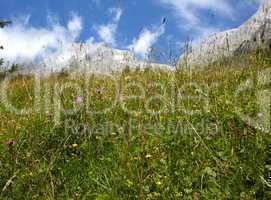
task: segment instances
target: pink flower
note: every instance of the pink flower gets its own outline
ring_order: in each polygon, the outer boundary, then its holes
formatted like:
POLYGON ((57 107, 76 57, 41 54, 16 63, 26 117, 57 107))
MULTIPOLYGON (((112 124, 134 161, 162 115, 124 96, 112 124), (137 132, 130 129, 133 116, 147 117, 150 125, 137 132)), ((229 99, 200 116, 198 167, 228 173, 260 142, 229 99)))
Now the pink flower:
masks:
POLYGON ((76 97, 75 102, 78 106, 79 105, 83 102, 83 98, 81 96, 77 96, 79 97, 76 97))
POLYGON ((6 146, 10 148, 16 145, 16 141, 12 139, 11 139, 5 142, 5 144, 6 146))

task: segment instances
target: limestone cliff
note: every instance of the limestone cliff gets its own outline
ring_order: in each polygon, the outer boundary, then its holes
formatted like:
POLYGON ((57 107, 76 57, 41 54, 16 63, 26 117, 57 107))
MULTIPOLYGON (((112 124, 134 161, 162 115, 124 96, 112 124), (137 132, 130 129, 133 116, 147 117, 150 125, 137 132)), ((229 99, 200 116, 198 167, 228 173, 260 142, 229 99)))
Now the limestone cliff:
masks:
POLYGON ((208 37, 202 41, 198 44, 192 46, 186 53, 181 56, 180 60, 180 64, 187 64, 192 67, 203 67, 220 59, 223 58, 241 54, 246 52, 250 52, 255 50, 259 48, 271 48, 271 0, 263 0, 258 10, 250 19, 240 26, 240 27, 223 32, 213 34, 208 37))

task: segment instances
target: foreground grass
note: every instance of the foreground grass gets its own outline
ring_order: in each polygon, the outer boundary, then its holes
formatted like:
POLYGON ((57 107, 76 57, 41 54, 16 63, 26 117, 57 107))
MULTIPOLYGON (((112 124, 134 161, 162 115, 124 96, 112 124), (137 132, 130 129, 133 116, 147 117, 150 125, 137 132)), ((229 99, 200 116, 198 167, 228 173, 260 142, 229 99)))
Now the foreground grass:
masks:
POLYGON ((241 57, 231 61, 224 62, 200 72, 168 72, 147 70, 132 72, 128 70, 114 76, 96 75, 70 75, 64 74, 41 78, 40 82, 29 76, 17 76, 8 81, 2 80, 2 92, 7 92, 7 99, 2 95, 0 110, 0 199, 194 199, 271 199, 271 138, 267 123, 260 119, 268 116, 259 103, 259 91, 271 87, 264 77, 269 78, 270 56, 257 54, 241 57), (252 86, 237 92, 246 80, 251 80, 252 86), (240 113, 257 119, 256 125, 243 118, 240 113), (17 112, 8 107, 7 100, 16 108, 17 112), (28 107, 28 112, 20 112, 28 107), (80 87, 80 93, 75 89, 80 87), (266 130, 261 127, 262 123, 266 130))

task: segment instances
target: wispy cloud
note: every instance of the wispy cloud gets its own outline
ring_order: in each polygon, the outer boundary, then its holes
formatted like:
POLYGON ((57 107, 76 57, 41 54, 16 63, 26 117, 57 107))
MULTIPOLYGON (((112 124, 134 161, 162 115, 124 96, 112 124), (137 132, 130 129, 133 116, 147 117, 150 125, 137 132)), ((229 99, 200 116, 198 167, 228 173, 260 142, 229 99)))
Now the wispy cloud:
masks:
POLYGON ((70 21, 68 23, 68 29, 72 37, 75 39, 78 37, 83 29, 82 20, 82 18, 75 13, 72 13, 72 17, 70 21))
MULTIPOLYGON (((213 23, 207 22, 203 19, 206 19, 206 12, 212 13, 216 14, 214 15, 225 20, 234 20, 239 17, 236 7, 231 0, 225 0, 221 1, 213 0, 158 0, 159 4, 171 10, 173 14, 178 22, 177 23, 181 30, 189 32, 192 36, 196 36, 198 38, 206 35, 211 32, 220 30, 213 23)), ((247 3, 245 0, 242 4, 247 3)))
POLYGON ((165 32, 165 24, 162 24, 162 25, 152 30, 150 30, 146 28, 144 28, 138 37, 139 38, 134 39, 132 43, 132 44, 129 45, 128 48, 129 49, 138 55, 142 58, 144 58, 148 53, 151 47, 156 43, 160 36, 164 34, 165 32))
POLYGON ((111 20, 109 23, 100 25, 95 25, 94 28, 97 32, 100 38, 103 41, 108 44, 112 46, 116 46, 117 45, 116 38, 116 33, 118 26, 119 21, 123 13, 123 10, 120 8, 110 8, 108 11, 109 16, 110 14, 111 20))
POLYGON ((202 10, 209 10, 216 11, 219 15, 224 17, 227 18, 233 18, 235 14, 234 10, 232 6, 229 2, 228 0, 223 1, 211 0, 159 0, 159 2, 167 6, 171 9, 175 11, 175 15, 180 18, 181 18, 187 22, 188 22, 187 26, 194 26, 199 24, 201 20, 200 17, 199 11, 202 10))

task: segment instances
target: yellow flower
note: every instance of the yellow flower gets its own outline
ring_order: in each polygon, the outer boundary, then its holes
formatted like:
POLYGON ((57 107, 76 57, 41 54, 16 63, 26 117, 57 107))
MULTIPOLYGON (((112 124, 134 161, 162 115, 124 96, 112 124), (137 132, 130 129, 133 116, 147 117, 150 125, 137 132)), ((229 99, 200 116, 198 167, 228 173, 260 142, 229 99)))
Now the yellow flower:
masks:
POLYGON ((127 180, 127 185, 130 189, 133 185, 133 182, 129 180, 127 180))
POLYGON ((157 181, 156 184, 158 186, 162 185, 162 182, 161 181, 157 181))
POLYGON ((100 140, 102 138, 99 136, 94 137, 97 139, 95 140, 100 140))
POLYGON ((179 198, 177 197, 182 197, 183 196, 182 193, 178 192, 175 194, 175 197, 179 198))
POLYGON ((71 146, 74 148, 78 147, 78 143, 77 145, 76 143, 71 146))
POLYGON ((148 159, 150 159, 152 156, 149 154, 148 153, 145 157, 148 159))
POLYGON ((156 192, 154 192, 154 196, 156 197, 160 197, 161 196, 160 193, 156 192))
POLYGON ((134 159, 132 160, 138 160, 140 159, 136 156, 132 158, 134 159))

